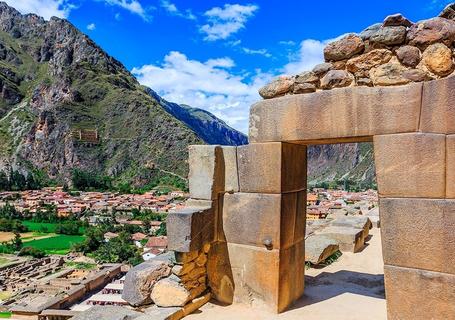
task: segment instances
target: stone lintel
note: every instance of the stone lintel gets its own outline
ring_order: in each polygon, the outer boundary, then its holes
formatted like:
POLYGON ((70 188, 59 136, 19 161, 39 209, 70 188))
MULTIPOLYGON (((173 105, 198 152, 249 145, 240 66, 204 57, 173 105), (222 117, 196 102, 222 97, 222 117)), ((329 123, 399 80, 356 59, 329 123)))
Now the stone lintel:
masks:
POLYGON ((422 83, 391 87, 350 87, 299 95, 294 95, 261 101, 252 106, 250 112, 250 142, 295 141, 307 141, 364 137, 370 137, 376 135, 410 132, 418 132, 422 95, 422 83))
POLYGON ((385 197, 436 198, 445 198, 446 180, 446 136, 442 134, 424 133, 409 133, 405 134, 397 134, 374 136, 374 146, 375 162, 379 195, 385 197))

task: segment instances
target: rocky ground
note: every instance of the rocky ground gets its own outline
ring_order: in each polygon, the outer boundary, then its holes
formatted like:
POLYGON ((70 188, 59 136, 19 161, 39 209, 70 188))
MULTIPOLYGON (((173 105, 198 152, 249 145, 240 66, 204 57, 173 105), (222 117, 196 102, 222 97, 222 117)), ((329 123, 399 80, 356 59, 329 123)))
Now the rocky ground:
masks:
POLYGON ((296 319, 315 320, 362 320, 366 319, 373 320, 381 320, 386 319, 386 301, 384 295, 383 272, 383 265, 381 247, 380 229, 374 228, 370 230, 371 238, 367 245, 360 253, 345 253, 334 263, 326 267, 319 269, 312 268, 306 271, 305 295, 288 311, 278 315, 266 312, 264 308, 236 305, 224 307, 209 303, 202 307, 200 311, 187 317, 187 319, 194 320, 214 319, 218 320, 243 319, 260 319, 264 320, 281 319, 292 320, 296 319))

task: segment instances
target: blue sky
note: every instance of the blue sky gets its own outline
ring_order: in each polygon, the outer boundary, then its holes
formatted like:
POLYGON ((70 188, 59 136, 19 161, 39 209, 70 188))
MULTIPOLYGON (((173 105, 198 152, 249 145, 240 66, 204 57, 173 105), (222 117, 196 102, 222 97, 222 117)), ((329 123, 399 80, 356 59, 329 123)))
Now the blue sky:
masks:
POLYGON ((394 1, 388 0, 350 1, 308 1, 264 0, 260 1, 156 0, 5 0, 23 13, 34 12, 48 19, 53 15, 68 19, 82 31, 87 34, 111 55, 119 60, 138 77, 139 81, 155 90, 168 100, 207 109, 237 129, 247 133, 248 121, 248 111, 251 104, 260 99, 257 93, 258 88, 275 76, 303 71, 322 61, 322 50, 327 41, 349 32, 359 32, 371 24, 382 21, 387 15, 400 12, 413 22, 437 15, 450 0, 416 0, 394 1))

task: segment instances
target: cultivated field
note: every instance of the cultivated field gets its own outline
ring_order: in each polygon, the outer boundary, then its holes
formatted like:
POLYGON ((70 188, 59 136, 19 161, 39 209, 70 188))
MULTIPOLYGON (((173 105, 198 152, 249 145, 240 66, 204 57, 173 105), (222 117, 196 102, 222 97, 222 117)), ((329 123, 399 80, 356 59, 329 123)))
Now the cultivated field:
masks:
POLYGON ((69 252, 72 245, 84 241, 85 237, 84 236, 64 235, 57 235, 52 237, 24 242, 24 246, 28 246, 43 250, 48 254, 65 254, 69 252))

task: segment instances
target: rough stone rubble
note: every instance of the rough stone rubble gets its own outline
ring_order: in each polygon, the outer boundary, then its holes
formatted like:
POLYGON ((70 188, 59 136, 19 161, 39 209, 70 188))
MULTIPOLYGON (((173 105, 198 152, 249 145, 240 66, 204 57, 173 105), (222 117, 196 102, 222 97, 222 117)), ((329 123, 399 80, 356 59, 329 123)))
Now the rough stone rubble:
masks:
POLYGON ((349 34, 338 40, 328 44, 324 50, 325 63, 317 65, 311 71, 307 71, 291 76, 281 76, 260 89, 259 93, 264 99, 268 99, 285 95, 311 93, 322 90, 353 86, 391 86, 402 85, 414 82, 428 81, 454 75, 455 65, 454 61, 455 19, 455 4, 451 3, 437 17, 413 23, 400 14, 390 15, 381 23, 374 24, 358 34, 349 34))

